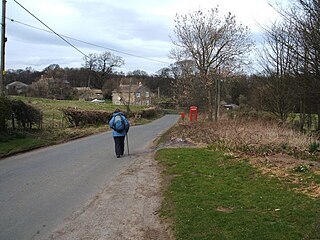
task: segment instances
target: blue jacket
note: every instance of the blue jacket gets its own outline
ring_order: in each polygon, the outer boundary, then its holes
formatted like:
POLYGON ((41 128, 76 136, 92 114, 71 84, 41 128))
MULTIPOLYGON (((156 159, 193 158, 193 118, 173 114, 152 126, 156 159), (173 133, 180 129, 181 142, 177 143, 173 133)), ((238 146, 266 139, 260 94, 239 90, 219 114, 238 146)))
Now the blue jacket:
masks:
POLYGON ((109 127, 112 128, 113 128, 115 117, 115 116, 120 115, 121 115, 124 120, 125 125, 125 129, 121 132, 116 132, 118 131, 113 130, 113 136, 115 137, 122 136, 126 136, 127 132, 129 131, 130 125, 127 119, 122 112, 116 112, 118 113, 113 113, 113 115, 110 121, 109 122, 109 127))

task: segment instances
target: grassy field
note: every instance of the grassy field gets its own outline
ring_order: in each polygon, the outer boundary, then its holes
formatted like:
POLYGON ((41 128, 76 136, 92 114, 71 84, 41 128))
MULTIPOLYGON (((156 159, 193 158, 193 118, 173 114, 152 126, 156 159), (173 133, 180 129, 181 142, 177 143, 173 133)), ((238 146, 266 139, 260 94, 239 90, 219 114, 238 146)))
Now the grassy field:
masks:
POLYGON ((156 158, 164 167, 164 176, 169 180, 165 192, 165 197, 161 211, 161 215, 171 222, 176 238, 185 240, 190 239, 194 240, 217 239, 320 239, 320 202, 318 198, 314 198, 293 190, 298 187, 299 183, 294 184, 271 175, 265 175, 249 164, 248 160, 234 157, 232 155, 207 149, 184 149, 166 149, 158 151, 156 158))
MULTIPOLYGON (((89 101, 79 100, 81 101, 75 100, 56 100, 41 98, 35 98, 18 96, 14 96, 13 99, 21 100, 30 105, 42 111, 43 113, 43 128, 59 128, 68 126, 68 124, 63 117, 63 113, 62 113, 61 109, 65 109, 69 107, 84 110, 100 110, 113 112, 116 108, 120 108, 122 111, 126 111, 126 107, 124 106, 113 105, 109 100, 104 103, 93 103, 89 101)), ((140 106, 132 106, 129 108, 133 111, 138 110, 144 108, 140 106)))
MULTIPOLYGON (((40 129, 25 130, 19 129, 14 131, 10 130, 8 132, 0 134, 0 157, 6 156, 15 153, 32 149, 39 147, 60 143, 73 139, 101 132, 110 130, 107 125, 79 127, 70 127, 70 125, 63 116, 61 110, 70 107, 85 110, 93 110, 114 111, 119 106, 111 104, 111 102, 101 103, 94 103, 86 101, 58 100, 54 100, 41 98, 19 97, 11 97, 11 98, 24 101, 26 103, 35 107, 43 112, 43 122, 41 131, 40 129)), ((131 119, 131 125, 139 124, 143 124, 151 120, 141 119, 131 119)), ((130 106, 131 110, 134 111, 144 108, 140 106, 130 106)), ((125 106, 120 106, 121 111, 125 111, 125 106)))

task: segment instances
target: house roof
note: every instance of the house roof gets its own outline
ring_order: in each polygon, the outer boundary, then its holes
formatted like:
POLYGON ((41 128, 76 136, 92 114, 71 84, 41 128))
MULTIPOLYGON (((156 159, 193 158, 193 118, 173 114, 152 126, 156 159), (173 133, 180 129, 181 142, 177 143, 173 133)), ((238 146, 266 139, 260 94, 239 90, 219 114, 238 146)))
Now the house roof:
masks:
POLYGON ((6 85, 7 89, 9 87, 16 86, 23 87, 27 87, 28 85, 19 81, 15 81, 6 85))
POLYGON ((132 92, 130 93, 139 92, 140 89, 144 89, 147 90, 149 89, 141 84, 135 84, 133 85, 120 85, 120 86, 111 92, 115 93, 119 92, 123 93, 127 93, 132 92))
POLYGON ((75 87, 76 90, 81 91, 89 91, 92 89, 88 87, 75 87))
POLYGON ((74 89, 78 90, 76 91, 85 92, 91 92, 97 94, 102 94, 102 90, 100 89, 92 89, 89 87, 75 87, 74 89))

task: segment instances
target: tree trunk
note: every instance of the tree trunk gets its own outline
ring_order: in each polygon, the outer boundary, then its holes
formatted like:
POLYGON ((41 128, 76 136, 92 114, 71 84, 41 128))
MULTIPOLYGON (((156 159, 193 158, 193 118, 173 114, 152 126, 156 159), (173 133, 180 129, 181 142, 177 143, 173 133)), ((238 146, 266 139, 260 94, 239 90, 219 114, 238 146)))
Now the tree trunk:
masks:
POLYGON ((213 99, 212 92, 210 88, 208 88, 208 102, 209 100, 208 107, 208 120, 212 122, 213 120, 213 111, 212 113, 213 107, 213 99))
POLYGON ((317 127, 317 131, 320 131, 320 104, 317 104, 317 114, 318 120, 317 127))
POLYGON ((14 114, 11 114, 12 122, 12 129, 15 130, 15 121, 14 114))
POLYGON ((304 126, 305 122, 305 105, 303 100, 301 97, 300 102, 300 131, 303 131, 304 126))
POLYGON ((309 131, 312 129, 312 114, 309 110, 307 117, 307 127, 309 131))
POLYGON ((216 85, 215 91, 216 89, 215 98, 215 122, 217 122, 219 118, 220 106, 220 82, 217 78, 216 80, 215 83, 216 81, 215 87, 216 85))

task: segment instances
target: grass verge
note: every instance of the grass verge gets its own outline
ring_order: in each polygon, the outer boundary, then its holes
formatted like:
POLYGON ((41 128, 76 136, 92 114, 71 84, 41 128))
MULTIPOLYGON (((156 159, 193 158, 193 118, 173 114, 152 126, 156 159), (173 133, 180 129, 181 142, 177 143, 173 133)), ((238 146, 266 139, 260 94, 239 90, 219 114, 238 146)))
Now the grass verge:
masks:
POLYGON ((0 158, 8 156, 13 154, 30 150, 50 145, 61 143, 78 138, 83 137, 102 132, 110 130, 108 126, 90 126, 86 127, 77 127, 58 129, 52 129, 40 130, 36 129, 32 130, 19 130, 4 132, 1 133, 0 138, 0 158))
POLYGON ((46 140, 42 139, 35 139, 31 137, 26 137, 25 135, 25 137, 17 139, 14 139, 10 141, 6 144, 0 143, 0 157, 11 154, 11 153, 16 152, 21 152, 37 148, 38 147, 44 146, 49 144, 50 142, 46 140))
POLYGON ((263 175, 245 160, 236 159, 229 155, 225 155, 221 152, 204 149, 193 149, 164 149, 157 152, 156 159, 165 166, 164 174, 171 180, 167 187, 161 213, 164 217, 173 221, 173 229, 177 239, 267 239, 320 239, 320 204, 319 200, 294 191, 293 184, 263 175))

